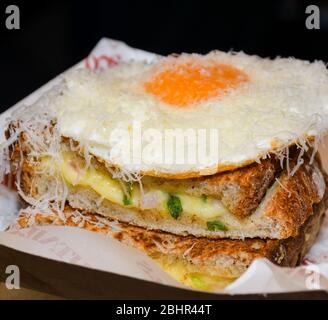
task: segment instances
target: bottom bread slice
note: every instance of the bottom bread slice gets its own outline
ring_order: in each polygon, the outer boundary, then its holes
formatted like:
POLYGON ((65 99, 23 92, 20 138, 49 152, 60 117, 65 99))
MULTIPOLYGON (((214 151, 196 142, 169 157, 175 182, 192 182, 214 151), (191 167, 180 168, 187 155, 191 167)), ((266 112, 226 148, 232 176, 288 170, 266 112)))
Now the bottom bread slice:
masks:
POLYGON ((18 219, 18 225, 23 228, 35 225, 45 225, 52 224, 83 228, 87 230, 107 235, 133 247, 140 249, 160 264, 165 271, 178 281, 193 288, 211 291, 217 289, 223 288, 240 276, 256 258, 266 258, 277 265, 293 267, 299 264, 313 243, 319 231, 321 223, 328 205, 327 194, 322 201, 314 206, 314 214, 307 220, 298 236, 282 240, 262 239, 247 239, 243 240, 198 238, 193 236, 183 236, 175 235, 161 231, 148 230, 143 228, 115 221, 98 215, 77 211, 69 207, 65 207, 64 214, 51 214, 22 212, 18 219))

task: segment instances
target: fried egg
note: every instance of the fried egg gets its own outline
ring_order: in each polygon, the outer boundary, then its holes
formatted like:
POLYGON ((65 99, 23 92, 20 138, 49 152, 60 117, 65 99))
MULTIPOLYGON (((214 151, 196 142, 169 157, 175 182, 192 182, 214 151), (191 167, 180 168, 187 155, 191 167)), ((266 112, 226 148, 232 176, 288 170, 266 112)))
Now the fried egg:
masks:
POLYGON ((61 135, 79 142, 91 153, 112 166, 131 172, 163 177, 182 178, 210 174, 246 165, 296 143, 304 147, 309 138, 319 136, 328 130, 328 76, 325 63, 318 61, 312 63, 292 58, 278 58, 271 60, 240 53, 214 51, 206 55, 184 54, 160 58, 151 63, 135 62, 121 63, 106 71, 96 72, 85 70, 74 71, 65 76, 62 94, 56 99, 56 118, 61 135), (166 133, 178 130, 182 136, 182 140, 175 140, 172 146, 168 143, 166 133), (215 152, 208 152, 214 148, 215 152))

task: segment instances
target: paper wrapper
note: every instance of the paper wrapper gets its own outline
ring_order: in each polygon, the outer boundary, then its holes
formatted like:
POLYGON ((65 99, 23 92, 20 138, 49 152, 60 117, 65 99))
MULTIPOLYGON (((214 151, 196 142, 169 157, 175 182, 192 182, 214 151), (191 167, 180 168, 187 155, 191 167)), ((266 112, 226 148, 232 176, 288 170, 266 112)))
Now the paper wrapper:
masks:
MULTIPOLYGON (((171 278, 154 262, 144 254, 135 249, 131 248, 105 236, 86 231, 81 229, 56 226, 49 226, 45 227, 34 227, 26 229, 7 231, 0 231, 0 244, 28 253, 60 261, 137 278, 171 286, 186 288, 171 278)), ((274 265, 265 259, 256 260, 242 276, 233 283, 218 293, 240 294, 253 293, 267 293, 290 292, 321 289, 328 291, 328 217, 326 217, 317 240, 301 266, 296 268, 282 268, 274 265)), ((87 58, 72 68, 86 68, 97 70, 108 68, 124 60, 143 60, 150 61, 156 57, 154 54, 132 48, 121 42, 108 39, 102 39, 87 58)), ((0 206, 2 211, 0 215, 0 230, 4 230, 14 219, 18 209, 15 203, 15 196, 3 188, 0 188, 0 206)), ((3 129, 5 117, 10 117, 10 112, 21 105, 29 105, 39 98, 41 94, 49 89, 60 80, 57 77, 0 116, 0 125, 3 129)), ((328 147, 320 149, 326 168, 328 168, 328 147)))

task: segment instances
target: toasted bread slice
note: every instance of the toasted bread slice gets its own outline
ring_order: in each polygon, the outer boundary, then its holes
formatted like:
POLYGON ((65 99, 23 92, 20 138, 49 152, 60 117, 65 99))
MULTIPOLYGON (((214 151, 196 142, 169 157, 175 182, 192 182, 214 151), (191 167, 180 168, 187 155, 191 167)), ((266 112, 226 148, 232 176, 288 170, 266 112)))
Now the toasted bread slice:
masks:
POLYGON ((56 224, 82 228, 95 232, 108 235, 128 245, 138 248, 154 259, 177 280, 189 286, 199 289, 211 290, 224 287, 240 276, 249 266, 255 258, 266 258, 277 265, 293 267, 299 264, 313 243, 318 233, 322 219, 327 208, 327 195, 324 200, 314 206, 314 214, 304 223, 297 236, 282 240, 271 240, 255 239, 237 240, 223 239, 213 240, 206 238, 198 238, 191 236, 183 237, 159 231, 153 231, 123 223, 118 223, 113 220, 97 215, 81 212, 77 214, 72 208, 66 207, 65 214, 65 221, 57 214, 45 214, 39 213, 32 216, 27 213, 22 213, 18 219, 18 224, 24 228, 35 224, 39 225, 56 224))

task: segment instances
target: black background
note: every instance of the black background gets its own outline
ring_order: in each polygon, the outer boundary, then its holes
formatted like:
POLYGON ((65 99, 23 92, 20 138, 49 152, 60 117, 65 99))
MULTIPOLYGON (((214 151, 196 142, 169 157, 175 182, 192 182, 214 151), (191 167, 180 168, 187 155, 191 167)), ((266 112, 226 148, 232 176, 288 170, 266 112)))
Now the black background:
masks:
POLYGON ((0 111, 4 110, 30 93, 55 76, 85 57, 101 37, 109 37, 127 42, 129 45, 161 54, 188 52, 205 53, 213 49, 228 50, 243 50, 247 53, 273 57, 277 55, 295 57, 309 60, 320 59, 328 62, 328 1, 310 1, 320 7, 321 30, 307 30, 305 26, 306 15, 305 10, 307 2, 298 0, 228 1, 193 1, 189 0, 171 1, 127 1, 123 0, 107 1, 94 0, 88 1, 46 1, 42 2, 26 1, 0 1, 0 111), (6 15, 5 10, 8 4, 19 5, 21 17, 21 30, 7 30, 5 26, 6 15))

